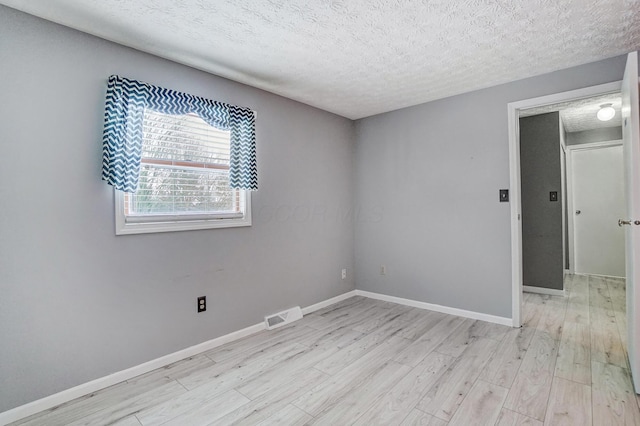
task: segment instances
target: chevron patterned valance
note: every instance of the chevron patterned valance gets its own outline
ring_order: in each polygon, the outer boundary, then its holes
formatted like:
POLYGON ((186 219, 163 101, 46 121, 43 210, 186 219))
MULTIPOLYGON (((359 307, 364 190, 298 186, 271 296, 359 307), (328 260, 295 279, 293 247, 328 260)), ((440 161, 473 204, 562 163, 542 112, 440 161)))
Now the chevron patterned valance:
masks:
POLYGON ((194 112, 210 125, 222 130, 230 130, 230 186, 234 189, 257 190, 257 173, 255 127, 255 112, 249 109, 223 103, 117 76, 111 76, 108 81, 105 111, 105 121, 103 135, 103 150, 102 179, 117 189, 127 192, 133 192, 137 190, 141 159, 143 132, 143 117, 145 108, 166 114, 180 115, 194 112))

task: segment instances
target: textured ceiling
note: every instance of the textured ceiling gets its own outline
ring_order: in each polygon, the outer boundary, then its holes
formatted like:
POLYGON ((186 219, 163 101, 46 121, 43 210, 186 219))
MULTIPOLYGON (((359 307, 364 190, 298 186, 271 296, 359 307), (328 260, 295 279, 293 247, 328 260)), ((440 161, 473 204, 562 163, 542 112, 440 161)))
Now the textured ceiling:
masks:
POLYGON ((559 111, 566 132, 576 132, 600 128, 617 127, 622 125, 621 118, 621 97, 619 93, 605 95, 539 107, 528 109, 521 112, 520 117, 535 115, 557 111, 559 111), (608 103, 617 111, 614 118, 608 121, 604 122, 597 119, 597 113, 601 105, 608 103))
POLYGON ((0 0, 2 4, 126 45, 257 87, 354 119, 610 57, 640 48, 640 0, 214 0, 0 0))

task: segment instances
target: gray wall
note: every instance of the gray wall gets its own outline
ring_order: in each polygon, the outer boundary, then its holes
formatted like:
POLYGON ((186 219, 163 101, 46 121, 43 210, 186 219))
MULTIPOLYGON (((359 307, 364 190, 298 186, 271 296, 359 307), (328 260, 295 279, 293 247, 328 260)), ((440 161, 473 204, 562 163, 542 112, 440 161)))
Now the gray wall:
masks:
POLYGON ((605 141, 622 140, 622 126, 617 127, 613 127, 589 130, 577 132, 570 132, 566 134, 567 138, 567 145, 575 145, 579 144, 601 142, 605 141))
POLYGON ((356 183, 357 205, 361 211, 374 211, 378 216, 356 221, 356 266, 357 288, 366 290, 511 318, 511 265, 510 212, 508 203, 498 203, 498 189, 509 187, 508 133, 507 103, 619 80, 622 76, 626 56, 611 59, 477 91, 363 119, 356 122, 356 183), (381 263, 387 266, 387 275, 381 276, 379 272, 381 263))
POLYGON ((274 95, 89 36, 0 6, 0 117, 0 201, 0 412, 79 384, 263 321, 263 316, 297 304, 303 307, 354 289, 354 256, 352 212, 353 123, 346 119, 274 95), (253 194, 253 227, 115 237, 113 189, 100 180, 102 121, 107 77, 114 73, 218 100, 251 107, 257 111, 259 191, 253 194), (208 295, 208 312, 196 314, 196 296, 208 295), (341 268, 348 268, 348 280, 341 281, 341 268))
POLYGON ((520 148, 521 170, 523 279, 523 285, 555 289, 563 289, 563 244, 562 221, 563 213, 561 199, 562 189, 560 131, 560 120, 558 111, 552 113, 520 118, 520 148), (557 191, 558 201, 550 202, 550 191, 557 191))

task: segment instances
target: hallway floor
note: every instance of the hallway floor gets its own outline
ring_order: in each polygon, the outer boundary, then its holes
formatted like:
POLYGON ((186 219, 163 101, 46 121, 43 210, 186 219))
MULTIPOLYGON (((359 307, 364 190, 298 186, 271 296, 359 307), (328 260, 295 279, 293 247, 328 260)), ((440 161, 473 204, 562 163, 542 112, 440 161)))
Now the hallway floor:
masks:
POLYGON ((510 392, 506 405, 514 401, 511 406, 513 410, 539 418, 545 411, 545 424, 588 425, 640 425, 639 401, 633 390, 626 350, 626 300, 624 280, 591 276, 567 275, 565 279, 566 298, 525 293, 525 326, 523 330, 536 328, 510 392), (520 396, 516 398, 519 388, 523 389, 520 396), (553 378, 549 377, 549 372, 553 372, 553 378))

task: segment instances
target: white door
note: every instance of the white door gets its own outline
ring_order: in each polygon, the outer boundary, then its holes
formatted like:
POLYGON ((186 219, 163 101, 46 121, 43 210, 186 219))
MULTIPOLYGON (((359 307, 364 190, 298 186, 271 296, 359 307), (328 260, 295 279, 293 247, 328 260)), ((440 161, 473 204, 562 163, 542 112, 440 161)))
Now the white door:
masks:
POLYGON ((623 146, 615 145, 588 147, 570 147, 570 158, 573 217, 574 254, 575 262, 574 269, 575 273, 625 277, 625 239, 624 230, 617 225, 617 220, 627 215, 624 196, 624 177, 623 146))
POLYGON ((640 392, 640 335, 640 290, 636 287, 640 285, 640 226, 633 224, 634 220, 640 220, 640 133, 638 79, 638 56, 636 51, 628 55, 622 86, 622 105, 623 139, 625 159, 625 185, 627 208, 627 216, 623 219, 632 220, 631 224, 625 226, 626 246, 626 281, 627 305, 628 348, 631 370, 636 393, 640 392))

